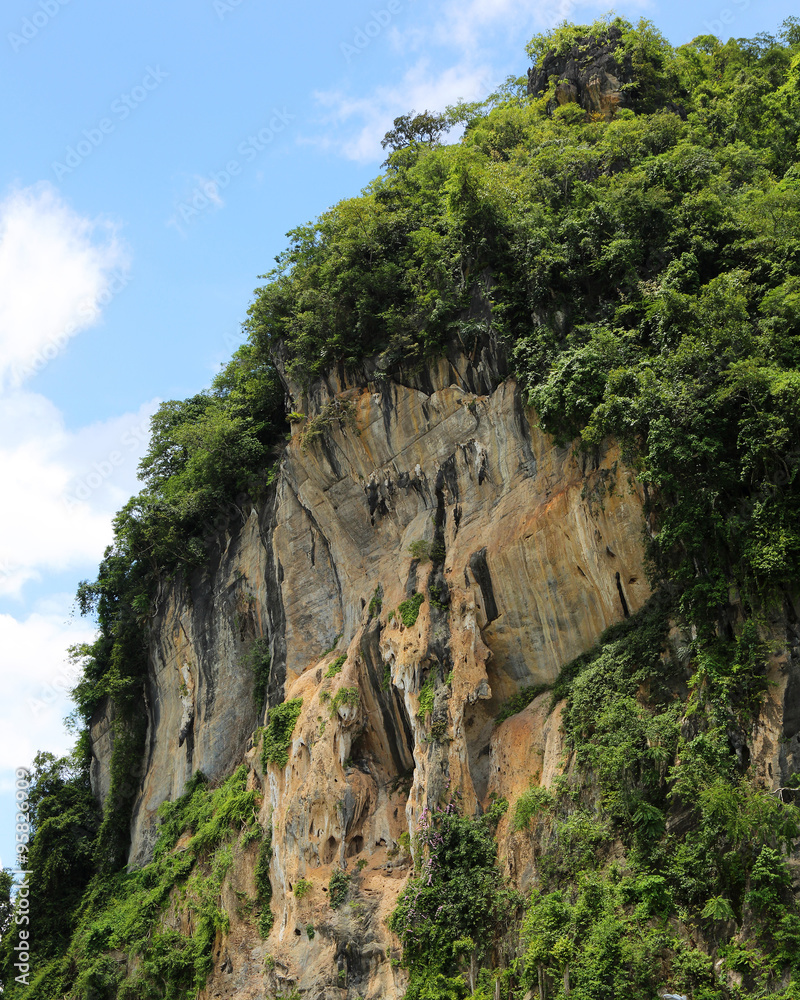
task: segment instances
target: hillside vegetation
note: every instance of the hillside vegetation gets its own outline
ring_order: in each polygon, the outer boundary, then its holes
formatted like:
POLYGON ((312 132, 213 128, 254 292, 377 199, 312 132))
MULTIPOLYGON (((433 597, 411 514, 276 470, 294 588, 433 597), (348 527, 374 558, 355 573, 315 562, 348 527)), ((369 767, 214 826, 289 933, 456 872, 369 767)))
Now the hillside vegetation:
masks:
POLYGON ((137 876, 123 876, 134 771, 145 739, 140 711, 148 617, 160 578, 201 563, 218 527, 267 496, 295 400, 288 399, 276 363, 294 385, 308 385, 335 365, 360 371, 367 359, 376 384, 458 343, 470 355, 490 340, 504 345, 526 400, 555 439, 591 451, 612 435, 648 494, 648 553, 656 596, 641 613, 609 631, 594 650, 565 668, 552 696, 565 701, 571 764, 555 792, 532 791, 513 805, 513 822, 536 846, 540 878, 530 898, 518 900, 498 876, 492 821, 461 817, 451 807, 430 817, 419 844, 427 866, 402 899, 391 921, 405 947, 413 1000, 492 998, 498 978, 502 998, 652 998, 661 984, 699 1000, 757 996, 800 998, 800 912, 792 885, 800 812, 793 803, 798 775, 780 797, 759 786, 742 751, 759 719, 778 622, 791 611, 800 571, 800 22, 790 18, 775 35, 726 42, 705 35, 675 50, 647 23, 617 21, 564 26, 530 41, 533 60, 602 42, 611 26, 621 29, 620 53, 634 69, 623 107, 607 117, 554 101, 556 79, 538 96, 513 79, 486 102, 404 117, 387 136, 385 172, 364 191, 289 234, 289 245, 257 291, 245 325, 249 338, 205 394, 161 406, 141 473, 143 489, 116 517, 116 538, 95 581, 79 588, 81 610, 97 614, 99 639, 75 651, 85 673, 75 692, 79 744, 71 762, 40 759, 35 782, 30 898, 42 923, 34 944, 42 977, 29 988, 14 983, 11 932, 0 945, 0 975, 7 998, 181 996, 203 985, 208 938, 225 919, 200 899, 202 941, 187 946, 155 932, 172 884, 201 892, 200 875, 228 862, 236 834, 247 841, 245 792, 238 785, 220 797, 197 791, 195 832, 233 795, 241 809, 179 862, 167 851, 137 876), (100 817, 88 792, 88 722, 106 696, 117 708, 111 795, 100 817), (106 953, 133 954, 140 976, 127 994, 106 953), (665 636, 676 621, 691 639, 668 655, 665 636), (493 929, 495 945, 478 948, 472 939, 493 929), (459 126, 464 136, 446 144, 448 129, 459 126))

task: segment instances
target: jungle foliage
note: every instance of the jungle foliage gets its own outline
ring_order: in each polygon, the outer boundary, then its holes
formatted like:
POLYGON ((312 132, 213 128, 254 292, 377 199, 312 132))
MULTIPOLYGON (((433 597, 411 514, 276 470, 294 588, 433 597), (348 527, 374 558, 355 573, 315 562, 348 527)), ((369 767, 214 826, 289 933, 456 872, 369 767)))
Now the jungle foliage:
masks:
MULTIPOLYGON (((47 1000, 57 997, 131 1000, 180 999, 196 997, 211 968, 214 937, 229 926, 229 916, 222 904, 222 886, 234 862, 253 840, 261 840, 255 792, 247 790, 247 769, 241 766, 221 787, 211 790, 201 772, 193 776, 181 798, 160 807, 161 824, 152 862, 137 871, 87 875, 80 865, 59 853, 31 863, 35 878, 44 883, 37 890, 31 933, 34 962, 29 985, 16 982, 12 963, 16 933, 5 935, 0 950, 0 979, 4 987, 3 996, 47 1000), (172 925, 176 918, 192 930, 183 934, 172 925), (65 901, 65 884, 74 886, 73 897, 65 901), (170 908, 174 911, 172 922, 167 919, 170 908)), ((67 834, 60 829, 54 838, 40 836, 54 818, 47 813, 56 805, 63 808, 65 762, 43 759, 33 781, 37 797, 35 849, 63 851, 66 844, 75 844, 75 819, 70 813, 59 820, 60 826, 72 825, 67 834)), ((245 910, 261 923, 260 913, 269 913, 269 880, 259 888, 259 898, 247 902, 245 910)), ((95 806, 87 787, 87 802, 95 806)))
POLYGON ((456 974, 461 966, 468 965, 473 973, 493 958, 504 927, 513 926, 513 916, 524 901, 501 877, 497 862, 496 826, 508 803, 501 803, 479 820, 461 815, 456 800, 443 807, 422 810, 417 837, 417 872, 402 892, 388 924, 403 943, 403 958, 411 973, 406 1000, 440 1000, 463 997, 467 992, 465 978, 456 974))
MULTIPOLYGON (((609 630, 593 650, 565 668, 559 681, 565 705, 563 719, 573 765, 550 792, 534 786, 514 803, 514 828, 532 839, 539 857, 539 876, 521 929, 525 950, 521 984, 551 998, 623 995, 645 999, 661 989, 711 1000, 755 996, 795 997, 800 973, 800 915, 787 864, 800 839, 800 809, 760 786, 740 753, 750 715, 738 713, 726 687, 711 684, 676 661, 666 641, 670 606, 657 598, 630 620, 609 630)), ((734 640, 721 660, 735 663, 737 652, 734 640)))

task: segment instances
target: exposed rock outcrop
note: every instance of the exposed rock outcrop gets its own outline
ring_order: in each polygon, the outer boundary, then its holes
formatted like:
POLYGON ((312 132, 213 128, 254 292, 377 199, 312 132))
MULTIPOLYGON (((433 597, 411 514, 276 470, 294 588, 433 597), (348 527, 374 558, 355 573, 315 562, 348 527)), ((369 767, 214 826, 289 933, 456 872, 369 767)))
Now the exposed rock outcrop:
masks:
MULTIPOLYGON (((562 749, 558 711, 549 714, 549 694, 497 728, 494 720, 502 703, 522 687, 554 680, 562 665, 590 647, 604 628, 641 607, 649 593, 643 565, 643 495, 612 443, 592 458, 558 446, 538 429, 514 382, 495 368, 454 355, 404 383, 384 378, 364 387, 333 377, 303 399, 308 419, 294 426, 268 506, 243 512, 241 523, 221 537, 205 570, 166 586, 151 633, 147 755, 133 820, 131 864, 143 864, 153 849, 158 804, 179 795, 195 769, 218 781, 245 759, 264 798, 260 820, 273 828, 272 888, 275 925, 266 943, 246 921, 234 917, 208 987, 208 996, 262 996, 265 976, 315 996, 332 996, 345 981, 363 998, 400 995, 403 975, 389 960, 395 946, 385 924, 411 868, 404 833, 414 833, 421 809, 457 791, 467 813, 481 812, 495 795, 513 798, 532 781, 548 785, 556 776, 562 749), (252 737, 259 722, 248 655, 256 640, 269 643, 272 658, 268 705, 302 697, 287 767, 263 767, 252 737), (350 872, 353 907, 332 911, 326 897, 331 873, 341 866, 350 872), (302 877, 313 889, 298 899, 292 889, 302 877)), ((108 751, 102 720, 95 725, 95 788, 104 793, 108 751)), ((531 858, 503 849, 520 883, 530 876, 531 858)))
MULTIPOLYGON (((213 969, 203 996, 253 998, 279 994, 371 1000, 402 995, 405 983, 398 944, 385 925, 413 867, 409 846, 422 811, 457 794, 466 814, 480 814, 498 797, 514 803, 532 784, 550 788, 565 766, 561 711, 546 692, 498 726, 502 703, 525 687, 554 681, 563 665, 591 647, 605 627, 639 610, 650 593, 643 566, 645 523, 642 491, 612 441, 593 456, 554 444, 538 427, 497 351, 485 346, 471 358, 456 352, 421 371, 390 379, 371 369, 352 379, 336 372, 308 393, 287 381, 287 389, 307 418, 295 423, 267 504, 241 510, 238 521, 216 537, 204 569, 164 584, 150 632, 146 749, 133 813, 130 865, 144 865, 152 855, 159 804, 179 796, 197 769, 217 784, 244 761, 260 802, 259 822, 272 830, 271 886, 274 926, 264 941, 242 899, 254 898, 256 845, 239 847, 221 899, 231 927, 216 937, 213 969), (285 768, 262 762, 259 730, 270 709, 290 699, 302 699, 285 768), (254 652, 269 666, 265 705, 255 704, 254 652), (334 909, 328 901, 332 874, 347 875, 347 904, 334 909)), ((797 608, 788 608, 771 623, 775 638, 766 703, 749 744, 731 731, 731 747, 777 794, 799 764, 797 608)), ((537 873, 531 838, 514 831, 508 814, 497 828, 501 862, 515 885, 525 892, 537 873)), ((107 796, 114 720, 100 710, 93 723, 93 785, 99 798, 107 796)), ((166 920, 189 933, 185 912, 175 905, 166 920)), ((673 629, 674 650, 691 640, 673 629)))
POLYGON ((587 111, 610 117, 618 107, 630 107, 625 87, 635 81, 631 57, 621 50, 622 32, 618 27, 610 26, 602 37, 589 36, 578 38, 566 53, 549 52, 537 66, 528 70, 528 94, 539 95, 547 91, 552 78, 556 80, 554 107, 572 102, 578 104, 587 111))

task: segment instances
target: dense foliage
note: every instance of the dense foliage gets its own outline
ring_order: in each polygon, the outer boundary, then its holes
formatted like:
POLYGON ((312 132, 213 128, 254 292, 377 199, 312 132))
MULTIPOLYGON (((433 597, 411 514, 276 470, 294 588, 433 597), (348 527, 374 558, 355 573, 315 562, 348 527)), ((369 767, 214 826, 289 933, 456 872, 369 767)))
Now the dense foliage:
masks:
MULTIPOLYGON (((0 962, 4 996, 46 1000, 56 997, 139 1000, 196 997, 211 968, 213 942, 218 931, 228 928, 230 918, 221 903, 222 886, 236 858, 263 835, 256 821, 256 793, 247 790, 247 770, 242 766, 220 788, 210 791, 202 774, 195 775, 178 801, 162 805, 160 834, 151 863, 136 871, 96 876, 79 887, 73 900, 64 900, 64 884, 77 883, 76 863, 57 854, 44 865, 33 861, 34 872, 53 870, 50 881, 35 900, 33 935, 33 970, 29 986, 15 982, 11 956, 12 936, 4 937, 0 962), (191 927, 190 933, 181 933, 169 917, 170 908, 191 927), (46 923, 52 912, 53 927, 46 923)), ((64 762, 43 761, 34 777, 39 825, 33 848, 44 850, 65 841, 39 837, 52 818, 43 818, 55 800, 57 783, 63 780, 64 762)), ((243 904, 255 922, 268 907, 268 891, 262 887, 258 898, 243 904)), ((67 815, 60 823, 76 822, 67 815)))
MULTIPOLYGON (((88 760, 83 745, 69 757, 58 759, 48 753, 37 753, 31 773, 28 820, 29 849, 27 854, 29 911, 35 915, 34 926, 12 924, 0 943, 0 982, 5 982, 13 960, 12 950, 19 930, 26 930, 38 959, 50 959, 63 952, 69 942, 72 919, 79 908, 85 891, 95 872, 95 845, 100 819, 89 781, 88 760)), ((5 905, 0 900, 0 921, 5 925, 7 918, 5 905)))
POLYGON ((283 768, 288 762, 293 731, 302 707, 302 698, 294 698, 270 710, 266 729, 264 734, 262 754, 262 764, 265 769, 271 763, 283 768))
POLYGON ((522 903, 521 897, 505 885, 498 869, 495 828, 508 803, 501 803, 479 820, 460 815, 455 801, 441 809, 424 809, 420 820, 417 841, 418 873, 403 891, 388 924, 403 943, 405 961, 411 972, 407 1000, 457 1000, 467 992, 464 979, 454 974, 466 962, 473 971, 495 959, 504 931, 513 926, 513 913, 522 903))
MULTIPOLYGON (((551 998, 578 997, 585 1000, 610 994, 646 998, 666 984, 673 991, 712 1000, 739 995, 795 996, 796 983, 784 994, 789 973, 800 974, 800 910, 791 891, 787 860, 800 839, 800 809, 760 787, 735 747, 743 745, 741 721, 731 703, 728 689, 689 672, 666 654, 669 605, 656 598, 637 615, 607 631, 595 649, 564 669, 558 686, 566 701, 564 723, 573 764, 553 793, 534 787, 515 803, 514 826, 531 836, 540 855, 539 878, 523 927, 526 983, 551 998), (723 962, 723 972, 742 976, 744 990, 731 990, 713 969, 710 953, 723 962)), ((734 663, 737 651, 733 642, 722 659, 734 663)))

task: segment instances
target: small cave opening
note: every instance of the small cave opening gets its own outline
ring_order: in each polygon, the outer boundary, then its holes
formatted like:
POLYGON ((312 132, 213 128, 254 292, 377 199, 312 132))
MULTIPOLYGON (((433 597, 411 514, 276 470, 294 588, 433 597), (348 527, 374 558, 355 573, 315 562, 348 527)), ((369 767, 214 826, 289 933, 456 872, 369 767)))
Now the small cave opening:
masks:
POLYGON ((360 853, 363 849, 364 838, 360 835, 354 835, 348 844, 346 852, 346 857, 353 857, 360 853))
POLYGON ((322 861, 323 865, 327 865, 331 864, 335 857, 337 852, 338 846, 336 839, 332 836, 330 836, 322 847, 322 861))
MULTIPOLYGON (((484 548, 472 554, 469 559, 469 568, 480 589, 487 626, 498 618, 500 613, 497 605, 493 587, 492 578, 487 559, 487 549, 484 548)), ((476 607, 480 606, 476 600, 476 607)))

